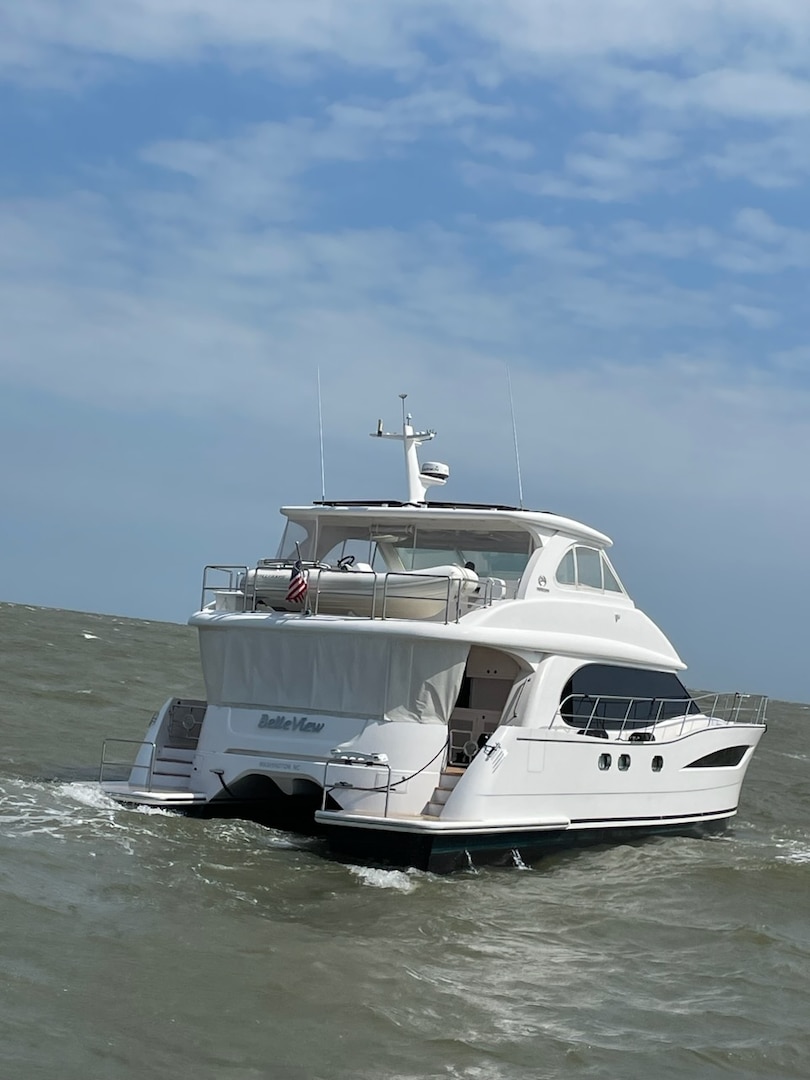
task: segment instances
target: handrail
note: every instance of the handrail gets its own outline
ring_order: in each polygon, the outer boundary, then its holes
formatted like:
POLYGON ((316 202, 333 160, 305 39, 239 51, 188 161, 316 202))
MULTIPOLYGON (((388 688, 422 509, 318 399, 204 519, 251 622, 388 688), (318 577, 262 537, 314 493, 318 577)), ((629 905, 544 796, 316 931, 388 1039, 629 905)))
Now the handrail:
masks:
POLYGON ((224 564, 209 564, 204 567, 200 606, 200 610, 205 609, 207 593, 228 592, 238 596, 242 596, 242 611, 255 609, 256 592, 255 587, 255 575, 253 581, 253 589, 250 588, 249 569, 247 565, 224 564), (209 583, 209 572, 228 574, 228 583, 209 583), (246 603, 248 596, 252 591, 252 602, 249 608, 246 603))
POLYGON ((585 735, 597 730, 616 729, 619 740, 628 728, 634 731, 652 728, 666 721, 681 719, 681 733, 689 719, 701 717, 719 723, 739 723, 764 724, 768 697, 761 695, 750 695, 737 692, 699 695, 671 698, 610 695, 571 694, 562 700, 554 718, 559 718, 568 726, 580 727, 585 735))
MULTIPOLYGON (((357 596, 358 606, 368 609, 370 619, 408 618, 436 620, 443 617, 444 623, 459 622, 468 609, 491 606, 497 600, 504 599, 502 579, 456 577, 449 574, 403 570, 380 571, 345 571, 346 608, 351 610, 352 585, 359 590, 357 596), (397 602, 405 602, 420 611, 419 605, 427 605, 428 615, 390 615, 390 607, 397 602), (428 582, 436 584, 432 594, 424 595, 416 589, 419 582, 428 582), (414 580, 414 591, 407 590, 408 580, 414 580), (371 583, 367 579, 369 574, 373 575, 371 583)), ((201 602, 201 610, 210 602, 210 594, 224 598, 222 610, 255 612, 265 605, 273 606, 261 597, 272 590, 273 584, 262 585, 261 571, 288 570, 292 573, 295 563, 288 559, 261 559, 253 570, 244 565, 210 564, 204 568, 201 602), (213 575, 228 575, 223 581, 212 581, 213 575)), ((308 576, 308 606, 301 613, 319 615, 325 593, 322 585, 323 575, 337 573, 333 568, 317 563, 304 563, 303 568, 308 576)), ((276 610, 287 610, 284 596, 278 583, 279 597, 276 610)), ((336 594, 342 598, 342 588, 336 594)))
POLYGON ((384 789, 351 784, 345 781, 332 785, 332 789, 327 787, 327 776, 330 766, 339 766, 347 768, 384 768, 387 772, 387 780, 385 790, 384 817, 388 816, 392 771, 390 764, 386 761, 373 760, 377 755, 348 754, 344 757, 338 757, 325 761, 323 779, 323 792, 321 809, 326 810, 326 802, 329 792, 339 787, 344 789, 379 792, 384 789))
POLYGON ((133 770, 138 769, 146 770, 146 775, 144 787, 145 791, 151 791, 156 753, 156 742, 149 740, 141 740, 115 737, 104 739, 102 746, 102 752, 99 770, 99 784, 103 783, 105 766, 126 768, 130 769, 130 779, 133 770), (134 745, 141 747, 148 746, 150 750, 148 764, 137 764, 137 753, 134 761, 120 761, 107 758, 107 746, 114 743, 134 745))

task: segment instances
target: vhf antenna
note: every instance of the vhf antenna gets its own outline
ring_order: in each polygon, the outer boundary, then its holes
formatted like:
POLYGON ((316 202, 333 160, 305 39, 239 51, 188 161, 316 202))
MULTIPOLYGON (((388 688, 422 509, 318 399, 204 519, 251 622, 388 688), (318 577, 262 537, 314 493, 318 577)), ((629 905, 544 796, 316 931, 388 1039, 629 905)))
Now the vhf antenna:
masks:
POLYGON ((506 369, 510 407, 513 435, 514 448, 519 497, 519 504, 521 511, 524 507, 524 500, 519 452, 516 420, 512 388, 510 369, 508 364, 506 364, 506 369))
POLYGON ((325 495, 325 474, 324 443, 323 426, 322 405, 321 390, 320 367, 318 366, 316 370, 317 378, 317 392, 318 410, 319 432, 320 464, 322 502, 326 502, 325 495))

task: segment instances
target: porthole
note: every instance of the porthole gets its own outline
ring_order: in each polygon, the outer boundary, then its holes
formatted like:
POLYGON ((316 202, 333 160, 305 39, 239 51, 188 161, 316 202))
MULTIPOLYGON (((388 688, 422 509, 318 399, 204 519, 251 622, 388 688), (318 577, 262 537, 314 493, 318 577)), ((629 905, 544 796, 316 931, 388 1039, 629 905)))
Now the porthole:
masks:
POLYGON ((618 759, 618 767, 620 771, 626 771, 629 769, 631 761, 630 755, 626 754, 621 754, 618 759))
POLYGON ((601 771, 607 771, 611 767, 612 761, 612 756, 608 753, 604 753, 599 756, 598 762, 598 766, 601 771))
POLYGON ((652 759, 651 766, 653 772, 661 772, 663 765, 663 757, 659 755, 655 755, 652 759))

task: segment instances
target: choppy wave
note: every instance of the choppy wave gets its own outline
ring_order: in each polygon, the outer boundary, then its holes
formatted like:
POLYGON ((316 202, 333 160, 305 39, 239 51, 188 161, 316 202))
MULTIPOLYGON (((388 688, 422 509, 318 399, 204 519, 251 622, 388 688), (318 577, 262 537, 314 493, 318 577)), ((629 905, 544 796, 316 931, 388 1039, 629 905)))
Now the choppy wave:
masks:
POLYGON ((408 871, 392 870, 353 865, 347 865, 349 871, 365 885, 380 889, 392 889, 405 893, 413 892, 417 887, 418 883, 417 879, 418 871, 412 870, 408 871))

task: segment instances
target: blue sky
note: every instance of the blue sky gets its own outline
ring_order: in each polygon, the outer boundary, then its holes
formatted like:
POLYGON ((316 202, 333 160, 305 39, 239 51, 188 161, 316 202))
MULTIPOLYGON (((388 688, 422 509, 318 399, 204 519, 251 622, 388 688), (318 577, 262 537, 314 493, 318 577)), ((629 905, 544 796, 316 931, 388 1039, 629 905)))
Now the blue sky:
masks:
POLYGON ((614 562, 635 599, 662 625, 690 667, 690 683, 810 701, 806 644, 810 351, 807 280, 810 263, 810 5, 798 0, 275 0, 27 0, 4 10, 0 47, 0 415, 2 542, 0 599, 180 621, 195 607, 203 563, 248 561, 273 552, 281 526, 276 507, 319 497, 316 368, 323 384, 327 493, 333 497, 400 496, 400 457, 366 438, 379 416, 396 421, 399 391, 408 391, 416 422, 440 430, 429 454, 453 466, 447 498, 510 501, 516 498, 505 366, 512 370, 527 504, 576 516, 614 536, 614 562))

